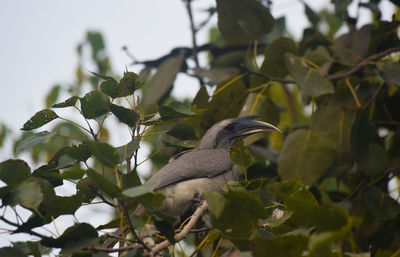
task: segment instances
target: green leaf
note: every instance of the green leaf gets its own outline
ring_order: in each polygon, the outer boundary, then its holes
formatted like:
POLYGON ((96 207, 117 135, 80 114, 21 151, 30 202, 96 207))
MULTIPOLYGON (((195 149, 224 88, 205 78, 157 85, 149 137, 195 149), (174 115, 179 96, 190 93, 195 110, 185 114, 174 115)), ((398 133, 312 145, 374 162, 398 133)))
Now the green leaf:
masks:
POLYGON ((319 256, 316 254, 312 255, 314 252, 318 252, 318 250, 326 246, 329 246, 335 244, 339 241, 343 240, 348 234, 352 232, 352 227, 353 223, 351 219, 350 219, 345 226, 344 226, 337 230, 333 231, 328 231, 319 233, 315 233, 311 235, 308 246, 312 256, 319 256))
POLYGON ((45 109, 38 112, 33 116, 24 124, 22 129, 21 130, 29 131, 40 127, 57 118, 58 118, 58 116, 54 111, 47 109, 45 109))
POLYGON ((105 94, 113 98, 115 98, 119 95, 120 85, 114 78, 109 77, 109 78, 104 81, 100 84, 100 90, 105 94))
POLYGON ((253 160, 253 159, 249 151, 244 145, 242 140, 238 140, 236 144, 231 148, 230 156, 233 163, 241 167, 247 168, 252 164, 253 160))
POLYGON ((251 245, 252 253, 254 257, 277 257, 298 256, 302 256, 302 254, 307 248, 307 239, 304 235, 288 234, 287 235, 279 236, 272 238, 256 238, 251 241, 251 245))
POLYGON ((313 10, 304 2, 305 12, 307 18, 313 26, 317 26, 321 18, 320 18, 319 14, 318 14, 313 10))
POLYGON ((194 114, 190 109, 189 107, 182 103, 178 102, 173 102, 166 106, 164 105, 159 107, 159 112, 163 120, 167 120, 171 119, 180 118, 186 117, 194 114))
POLYGON ((254 40, 256 40, 265 35, 273 29, 274 20, 268 9, 259 2, 255 0, 248 0, 244 1, 240 0, 232 0, 228 1, 222 0, 217 0, 218 26, 224 38, 233 43, 245 43, 254 40))
POLYGON ((213 226, 218 229, 225 232, 228 238, 237 239, 247 239, 253 231, 259 218, 266 218, 267 214, 263 207, 257 198, 243 190, 230 191, 223 196, 214 192, 208 192, 203 195, 209 205, 210 212, 213 214, 212 221, 213 226), (235 215, 231 214, 235 213, 235 215))
POLYGON ((185 54, 182 50, 180 53, 175 56, 169 58, 162 62, 159 66, 156 73, 151 77, 148 83, 147 88, 145 88, 143 97, 141 101, 142 106, 146 106, 147 104, 155 102, 156 103, 171 90, 176 76, 181 69, 185 59, 185 54))
POLYGON ((392 220, 397 217, 400 213, 400 205, 392 198, 375 186, 366 186, 362 193, 364 201, 370 213, 372 213, 378 219, 382 221, 387 221, 392 220))
POLYGON ((27 180, 18 185, 14 191, 13 196, 13 202, 14 204, 18 204, 26 208, 34 209, 38 208, 41 203, 43 200, 43 194, 39 185, 35 180, 31 179, 32 180, 27 180))
POLYGON ((183 122, 182 122, 175 124, 167 133, 167 134, 179 139, 184 140, 193 140, 197 139, 197 138, 194 131, 192 127, 187 124, 183 122))
POLYGON ((94 170, 92 169, 87 169, 86 173, 92 183, 94 183, 98 188, 102 190, 108 194, 112 197, 117 197, 121 196, 121 190, 114 184, 106 178, 94 170))
POLYGON ((351 145, 352 151, 355 156, 357 160, 362 160, 365 155, 367 150, 369 146, 373 141, 375 133, 375 129, 372 123, 369 119, 367 113, 360 110, 357 113, 353 124, 351 130, 351 145))
POLYGON ((110 107, 111 112, 117 117, 119 121, 126 124, 131 127, 133 127, 136 125, 137 119, 137 113, 134 111, 130 109, 120 106, 113 104, 111 104, 110 107))
POLYGON ((4 248, 0 248, 0 256, 5 257, 28 257, 28 255, 27 255, 19 249, 15 247, 2 247, 4 248))
POLYGON ((303 62, 302 59, 294 55, 287 53, 285 57, 286 66, 291 76, 299 87, 303 94, 316 97, 327 94, 334 94, 334 88, 332 82, 328 80, 323 76, 321 72, 315 69, 308 67, 308 65, 303 62))
POLYGON ((80 179, 84 176, 85 172, 85 171, 79 168, 75 167, 71 167, 71 168, 64 170, 60 175, 61 178, 65 179, 76 180, 80 179))
POLYGON ((46 238, 41 241, 44 246, 52 247, 63 248, 67 246, 70 247, 78 245, 87 243, 92 241, 98 237, 98 233, 90 224, 84 223, 78 223, 66 229, 64 233, 60 237, 56 239, 50 238, 46 238))
POLYGON ((125 196, 133 198, 149 193, 153 193, 154 192, 154 188, 156 187, 158 183, 157 181, 152 181, 154 182, 147 182, 139 186, 134 187, 130 188, 127 189, 122 192, 125 196))
POLYGON ((350 111, 335 105, 328 105, 324 106, 319 106, 317 111, 313 114, 312 121, 312 128, 316 130, 322 130, 330 133, 336 141, 338 146, 337 157, 338 155, 337 161, 340 163, 347 163, 353 160, 353 157, 351 153, 351 148, 350 139, 352 123, 353 123, 354 113, 350 111))
POLYGON ((91 152, 96 158, 98 160, 105 166, 114 167, 119 163, 119 158, 120 158, 116 149, 106 143, 98 142, 89 142, 88 145, 91 152))
POLYGON ((385 81, 389 84, 400 86, 400 62, 391 62, 386 61, 382 62, 378 62, 377 65, 377 66, 382 73, 383 73, 383 77, 385 81))
POLYGON ((55 132, 51 133, 47 131, 43 131, 41 132, 32 134, 25 138, 21 141, 19 141, 14 152, 19 153, 33 146, 43 142, 54 135, 55 135, 55 132))
POLYGON ((105 114, 109 111, 109 107, 110 103, 108 97, 107 97, 99 91, 95 90, 88 93, 82 98, 80 98, 82 113, 85 118, 90 119, 94 119, 100 116, 105 114))
POLYGON ((140 137, 137 137, 133 139, 127 144, 116 148, 119 158, 119 161, 117 162, 121 163, 129 158, 131 158, 134 152, 139 148, 139 144, 141 139, 140 137))
POLYGON ((384 174, 383 173, 388 165, 388 157, 385 150, 380 146, 376 144, 373 143, 369 145, 367 150, 362 157, 362 159, 358 161, 359 169, 363 171, 368 175, 374 178, 384 174))
POLYGON ((323 176, 332 163, 336 155, 337 149, 337 143, 328 132, 316 130, 297 130, 289 135, 285 140, 278 160, 278 173, 284 180, 293 179, 300 179, 304 184, 311 185, 315 182, 322 176, 323 176))
POLYGON ((264 62, 260 68, 260 72, 270 75, 270 76, 282 78, 289 74, 288 70, 285 64, 285 53, 297 54, 298 50, 295 42, 291 39, 284 37, 282 37, 275 40, 268 45, 265 50, 264 55, 264 62))
POLYGON ((284 198, 284 203, 288 210, 293 212, 293 216, 299 216, 310 225, 315 226, 320 229, 325 230, 329 230, 336 229, 346 224, 348 214, 342 207, 329 203, 325 205, 320 205, 317 201, 312 193, 298 180, 291 180, 289 181, 281 182, 279 183, 275 182, 268 185, 267 188, 273 192, 279 197, 284 198))
POLYGON ((143 84, 143 82, 141 82, 139 75, 133 72, 125 72, 123 77, 121 78, 120 83, 121 88, 118 96, 125 96, 132 95, 136 89, 140 88, 143 84))
POLYGON ((48 108, 56 102, 58 98, 60 90, 60 85, 57 85, 53 87, 46 97, 45 102, 46 108, 48 108))
POLYGON ((80 98, 77 96, 73 96, 69 98, 63 102, 52 105, 51 107, 56 108, 62 108, 74 106, 76 103, 76 101, 80 98))
POLYGON ((25 162, 21 160, 13 160, 11 159, 0 163, 0 179, 5 183, 12 189, 15 188, 21 183, 29 178, 31 174, 30 169, 26 162, 25 162))
POLYGON ((210 211, 217 219, 220 218, 224 210, 225 204, 225 198, 220 194, 216 192, 205 192, 203 195, 206 200, 208 204, 208 208, 210 211))

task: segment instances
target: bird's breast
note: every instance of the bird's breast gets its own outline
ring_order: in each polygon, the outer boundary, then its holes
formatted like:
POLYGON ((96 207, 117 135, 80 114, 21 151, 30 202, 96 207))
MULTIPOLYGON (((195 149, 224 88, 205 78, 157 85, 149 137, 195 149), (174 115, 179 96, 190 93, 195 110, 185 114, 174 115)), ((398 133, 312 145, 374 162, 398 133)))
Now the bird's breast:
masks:
POLYGON ((193 204, 196 196, 202 198, 202 194, 205 192, 211 191, 223 193, 222 185, 230 181, 236 180, 238 175, 238 170, 236 166, 234 166, 233 169, 220 174, 214 177, 208 178, 199 178, 191 179, 167 186, 156 191, 164 194, 166 198, 165 199, 160 209, 160 210, 175 216, 180 216, 189 211, 193 204))

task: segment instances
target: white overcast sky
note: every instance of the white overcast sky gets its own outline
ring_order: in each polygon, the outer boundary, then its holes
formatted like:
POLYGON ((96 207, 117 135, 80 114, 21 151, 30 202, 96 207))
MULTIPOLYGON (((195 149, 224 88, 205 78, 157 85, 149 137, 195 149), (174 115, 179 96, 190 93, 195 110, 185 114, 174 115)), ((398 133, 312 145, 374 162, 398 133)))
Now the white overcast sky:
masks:
MULTIPOLYGON (((36 112, 44 108, 44 97, 54 84, 72 82, 77 62, 76 46, 83 38, 87 30, 97 30, 103 33, 106 43, 108 53, 111 57, 112 65, 114 72, 122 74, 126 67, 135 71, 129 64, 131 60, 121 51, 121 47, 126 45, 138 60, 156 58, 168 52, 176 46, 191 46, 191 38, 187 15, 182 0, 45 0, 0 0, 0 83, 1 95, 0 122, 5 122, 12 129, 16 131, 36 112)), ((299 37, 303 28, 308 24, 303 14, 303 7, 299 0, 274 0, 272 13, 274 17, 285 15, 289 29, 295 36, 299 37)), ((193 97, 197 88, 188 91, 187 83, 197 83, 186 78, 180 78, 174 91, 177 95, 193 97)), ((198 0, 193 3, 195 17, 199 15, 198 10, 216 5, 214 0, 198 0)), ((307 2, 317 10, 329 5, 330 0, 308 0, 307 2)), ((9 149, 0 149, 0 161, 14 157, 9 149)), ((203 30, 198 36, 199 44, 207 42, 207 31, 203 30)), ((5 235, 0 235, 0 246, 8 245, 5 235)), ((385 1, 385 8, 391 8, 389 2, 385 1)))

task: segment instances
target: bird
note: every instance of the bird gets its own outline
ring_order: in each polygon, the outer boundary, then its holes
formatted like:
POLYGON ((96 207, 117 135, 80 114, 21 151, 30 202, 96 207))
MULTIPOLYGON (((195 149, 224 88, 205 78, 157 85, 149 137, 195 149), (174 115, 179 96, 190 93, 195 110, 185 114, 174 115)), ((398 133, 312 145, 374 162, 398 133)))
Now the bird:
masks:
POLYGON ((222 193, 222 185, 238 179, 239 169, 232 161, 230 157, 231 148, 235 143, 238 138, 242 139, 250 135, 261 132, 272 131, 279 131, 279 129, 268 123, 256 120, 256 116, 242 116, 244 117, 223 120, 217 123, 207 130, 200 142, 199 147, 181 153, 172 157, 168 163, 151 177, 148 181, 156 183, 155 191, 165 195, 165 199, 159 210, 175 216, 182 216, 186 213, 191 210, 194 199, 201 199, 204 192, 211 191, 222 193))
MULTIPOLYGON (((266 122, 255 120, 258 116, 254 115, 250 115, 237 118, 226 119, 218 122, 208 129, 200 141, 199 147, 190 150, 184 151, 172 157, 166 165, 150 177, 148 182, 156 184, 154 191, 164 194, 165 198, 159 210, 168 214, 176 216, 182 216, 191 211, 195 200, 201 200, 203 193, 210 191, 223 193, 223 185, 231 181, 237 180, 239 175, 239 167, 233 163, 230 157, 231 150, 238 139, 243 139, 250 135, 257 133, 271 131, 280 131, 277 127, 266 122)), ((141 216, 144 212, 144 206, 139 206, 134 213, 141 216)))

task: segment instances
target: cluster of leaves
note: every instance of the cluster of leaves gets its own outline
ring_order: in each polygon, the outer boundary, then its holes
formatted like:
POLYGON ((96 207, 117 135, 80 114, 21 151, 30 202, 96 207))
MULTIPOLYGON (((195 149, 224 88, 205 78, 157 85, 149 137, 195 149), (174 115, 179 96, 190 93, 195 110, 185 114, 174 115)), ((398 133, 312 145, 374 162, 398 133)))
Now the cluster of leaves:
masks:
MULTIPOLYGON (((358 8, 369 8, 374 18, 372 24, 357 27, 357 17, 349 16, 348 7, 353 1, 333 1, 334 11, 316 12, 304 3, 305 13, 311 25, 304 30, 303 37, 297 42, 286 32, 285 17, 274 18, 261 0, 216 0, 216 9, 210 8, 210 15, 218 13, 218 27, 211 29, 209 44, 175 49, 159 59, 142 62, 145 66, 140 75, 127 71, 120 80, 104 75, 111 72, 99 34, 89 32, 87 41, 92 48, 92 57, 97 65, 97 72, 87 77, 78 69, 78 86, 72 91, 75 95, 60 103, 48 100, 52 107, 38 112, 22 126, 24 130, 36 129, 54 120, 62 119, 74 136, 58 145, 49 141, 63 135, 63 130, 46 131, 26 134, 16 145, 17 152, 41 146, 38 151, 50 156, 46 164, 32 171, 23 160, 8 160, 0 163, 0 178, 6 185, 0 189, 3 207, 19 205, 33 212, 30 218, 20 223, 1 216, 1 220, 16 228, 12 232, 23 232, 39 237, 40 241, 21 243, 0 250, 2 257, 14 254, 39 256, 47 250, 41 246, 62 249, 62 253, 78 256, 91 256, 99 252, 109 252, 98 245, 108 237, 97 234, 104 229, 129 225, 134 239, 122 238, 128 246, 124 250, 130 255, 141 255, 143 246, 135 248, 129 246, 142 244, 136 233, 143 232, 154 236, 156 242, 162 241, 160 233, 171 242, 175 242, 173 227, 175 220, 156 210, 165 197, 153 192, 154 184, 142 184, 137 174, 137 150, 142 139, 152 146, 151 163, 156 170, 174 154, 197 145, 198 140, 211 125, 222 119, 251 114, 258 114, 262 120, 279 125, 282 134, 258 135, 247 138, 244 143, 233 148, 231 158, 242 169, 241 181, 225 185, 226 195, 208 191, 204 196, 209 208, 197 233, 184 240, 195 247, 195 254, 212 255, 238 251, 256 256, 398 256, 400 245, 400 204, 393 196, 400 190, 391 191, 389 184, 399 182, 400 160, 400 66, 399 62, 400 42, 397 33, 400 23, 394 14, 392 21, 382 21, 378 0, 358 4, 358 8), (85 203, 91 203, 96 197, 116 209, 119 217, 97 228, 85 223, 76 223, 56 239, 33 231, 62 215, 72 214, 85 203), (184 103, 176 101, 170 94, 176 75, 181 72, 198 77, 200 88, 195 98, 184 103), (119 148, 106 143, 108 138, 104 122, 112 114, 131 132, 131 141, 119 148), (53 109, 73 107, 85 119, 87 127, 61 117, 53 109), (191 67, 186 61, 202 51, 209 52, 209 68, 191 67), (65 197, 56 195, 54 188, 63 184, 64 179, 76 183, 76 195, 65 197), (92 91, 79 98, 82 83, 86 80, 93 86, 92 91), (141 217, 131 215, 138 204, 145 205, 147 213, 141 217), (153 223, 157 231, 146 229, 145 222, 153 223), (142 96, 138 102, 134 96, 139 88, 142 96), (348 28, 346 33, 338 35, 339 28, 348 28), (263 64, 258 65, 259 57, 263 57, 263 64), (120 103, 125 99, 129 108, 120 103)), ((80 55, 85 44, 81 43, 79 50, 80 55)), ((37 161, 40 154, 32 152, 37 161)), ((185 1, 189 9, 191 1, 185 1)))

